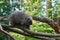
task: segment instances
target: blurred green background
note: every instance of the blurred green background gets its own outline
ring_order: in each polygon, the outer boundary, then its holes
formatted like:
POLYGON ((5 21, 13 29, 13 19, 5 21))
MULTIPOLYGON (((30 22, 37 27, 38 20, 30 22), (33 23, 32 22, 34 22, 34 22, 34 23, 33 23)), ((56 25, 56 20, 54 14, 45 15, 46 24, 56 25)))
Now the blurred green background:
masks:
MULTIPOLYGON (((11 12, 15 10, 19 10, 25 12, 25 13, 37 16, 46 17, 52 19, 55 17, 59 17, 60 15, 60 0, 0 0, 0 14, 1 18, 3 16, 8 16, 11 12)), ((36 31, 34 32, 39 32, 50 33, 54 33, 54 31, 48 24, 40 22, 33 20, 33 24, 31 26, 31 30, 36 31)), ((25 36, 11 32, 10 33, 7 29, 8 32, 16 38, 16 40, 41 40, 39 39, 33 38, 25 36)), ((10 40, 12 39, 8 39, 10 38, 8 37, 4 34, 0 32, 0 40, 10 40)), ((8 24, 9 26, 9 21, 4 21, 2 22, 0 21, 1 24, 8 24)))

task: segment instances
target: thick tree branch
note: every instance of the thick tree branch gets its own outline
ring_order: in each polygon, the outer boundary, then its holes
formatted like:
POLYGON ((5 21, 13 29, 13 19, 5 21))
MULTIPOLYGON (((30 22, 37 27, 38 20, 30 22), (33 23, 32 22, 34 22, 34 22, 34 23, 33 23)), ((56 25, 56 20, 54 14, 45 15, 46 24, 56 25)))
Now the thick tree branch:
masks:
POLYGON ((57 24, 55 24, 55 22, 51 19, 49 19, 44 17, 32 16, 34 20, 42 22, 44 22, 50 25, 52 29, 53 28, 54 29, 56 33, 60 33, 58 29, 57 24))
MULTIPOLYGON (((51 34, 47 33, 35 32, 32 31, 24 28, 19 28, 21 29, 25 32, 26 32, 30 35, 37 36, 41 36, 53 38, 56 37, 60 37, 60 34, 51 34)), ((7 25, 3 25, 1 26, 8 29, 10 27, 7 25)))
POLYGON ((12 28, 11 28, 10 24, 9 26, 7 25, 2 25, 2 27, 10 31, 20 34, 31 37, 39 39, 54 39, 52 38, 42 36, 38 36, 32 35, 22 31, 12 28))
POLYGON ((3 16, 5 17, 0 17, 0 21, 8 20, 8 16, 3 16))

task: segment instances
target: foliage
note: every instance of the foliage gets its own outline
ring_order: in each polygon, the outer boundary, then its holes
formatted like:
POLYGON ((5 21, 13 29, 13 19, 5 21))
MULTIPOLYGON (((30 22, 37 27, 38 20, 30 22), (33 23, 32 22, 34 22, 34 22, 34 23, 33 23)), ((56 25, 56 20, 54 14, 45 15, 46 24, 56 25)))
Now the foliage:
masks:
MULTIPOLYGON (((53 2, 55 2, 55 5, 54 6, 52 5, 52 0, 49 0, 49 1, 48 0, 17 0, 17 1, 15 0, 14 1, 12 0, 13 1, 13 3, 10 3, 10 0, 0 0, 0 16, 8 16, 12 11, 14 11, 14 10, 18 9, 25 12, 25 13, 28 13, 32 15, 35 15, 35 16, 43 16, 43 17, 54 18, 54 17, 59 17, 60 16, 60 3, 59 2, 57 2, 57 0, 53 2), (44 6, 42 2, 48 2, 48 4, 46 5, 47 8, 45 8, 43 7, 44 6), (23 1, 22 3, 21 1, 23 1), (41 10, 44 10, 44 11, 41 10), (41 12, 43 12, 41 13, 41 12), (21 2, 21 3, 20 2, 21 2), (50 4, 51 4, 51 5, 50 4), (45 11, 46 11, 46 12, 45 11), (45 13, 44 13, 45 12, 45 13), (45 14, 45 15, 44 15, 45 14)), ((48 24, 40 22, 33 20, 33 25, 31 25, 31 30, 35 31, 35 32, 54 33, 54 30, 52 28, 50 28, 50 26, 48 24)), ((16 40, 40 40, 40 39, 35 39, 36 38, 26 37, 26 36, 23 36, 19 34, 13 33, 11 31, 10 34, 12 34, 16 38, 16 40)), ((0 39, 3 40, 8 37, 7 36, 3 35, 0 36, 0 39), (4 37, 3 36, 4 36, 4 37), (3 38, 2 38, 3 37, 3 38)), ((9 22, 8 21, 5 21, 0 23, 5 23, 5 24, 9 24, 9 22)), ((8 40, 10 40, 9 38, 8 40)), ((0 33, 1 34, 1 33, 0 33)), ((6 39, 7 40, 7 39, 6 39)))
POLYGON ((37 14, 41 11, 39 11, 42 5, 41 6, 40 0, 28 0, 30 1, 26 0, 27 1, 23 3, 24 7, 24 11, 27 13, 29 13, 33 15, 37 15, 37 16, 41 14, 37 14), (37 5, 38 5, 38 6, 37 7, 37 5))

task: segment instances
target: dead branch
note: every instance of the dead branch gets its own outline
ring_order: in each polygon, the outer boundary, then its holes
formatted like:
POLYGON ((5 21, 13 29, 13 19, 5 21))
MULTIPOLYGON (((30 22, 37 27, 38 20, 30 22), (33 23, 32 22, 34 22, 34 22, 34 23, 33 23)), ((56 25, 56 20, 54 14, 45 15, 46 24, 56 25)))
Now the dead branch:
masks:
POLYGON ((3 28, 16 33, 21 34, 25 36, 27 36, 39 39, 54 39, 52 38, 42 36, 38 36, 29 34, 23 31, 12 28, 11 27, 13 26, 7 25, 2 25, 3 28))
POLYGON ((32 16, 34 20, 42 22, 49 24, 51 28, 55 30, 56 33, 60 33, 58 29, 59 29, 57 26, 57 24, 55 24, 54 20, 50 19, 44 17, 32 16))
POLYGON ((3 16, 5 17, 0 17, 0 21, 8 20, 8 16, 3 16))
POLYGON ((15 40, 15 38, 7 32, 8 31, 3 30, 2 26, 0 24, 0 32, 1 32, 7 35, 11 38, 13 39, 11 40, 15 40))
MULTIPOLYGON (((51 34, 47 33, 35 32, 32 31, 24 28, 19 28, 21 29, 25 32, 27 32, 30 36, 34 35, 32 36, 38 36, 36 37, 40 36, 53 38, 56 37, 54 38, 59 37, 60 37, 60 34, 51 34)), ((7 25, 3 25, 1 26, 8 29, 10 25, 9 26, 7 25)), ((11 29, 11 28, 10 27, 10 29, 11 29)), ((15 31, 16 31, 16 30, 15 29, 15 31)), ((18 33, 19 33, 19 32, 18 31, 18 33)))

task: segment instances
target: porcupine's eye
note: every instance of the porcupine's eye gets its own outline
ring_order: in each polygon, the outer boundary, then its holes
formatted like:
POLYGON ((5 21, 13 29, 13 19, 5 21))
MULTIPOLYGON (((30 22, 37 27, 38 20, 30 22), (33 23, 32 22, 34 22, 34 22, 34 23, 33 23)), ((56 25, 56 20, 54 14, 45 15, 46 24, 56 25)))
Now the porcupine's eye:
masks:
POLYGON ((27 25, 32 25, 32 20, 29 18, 28 17, 26 24, 27 25))

